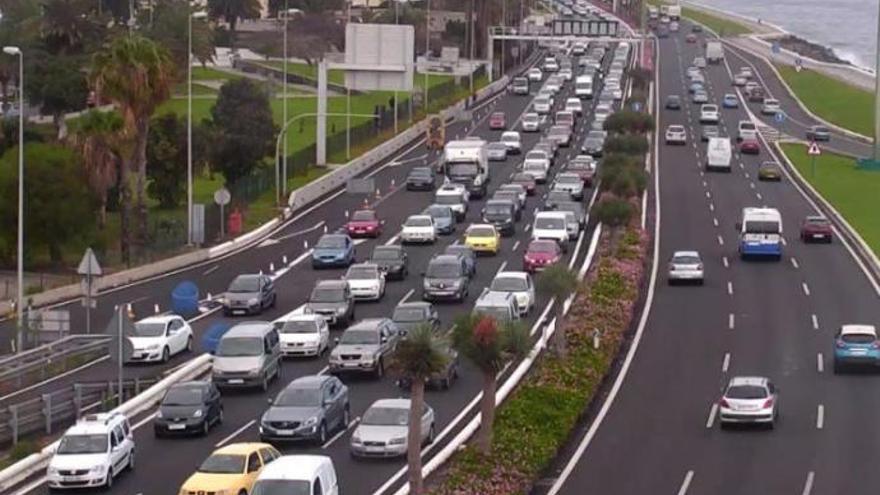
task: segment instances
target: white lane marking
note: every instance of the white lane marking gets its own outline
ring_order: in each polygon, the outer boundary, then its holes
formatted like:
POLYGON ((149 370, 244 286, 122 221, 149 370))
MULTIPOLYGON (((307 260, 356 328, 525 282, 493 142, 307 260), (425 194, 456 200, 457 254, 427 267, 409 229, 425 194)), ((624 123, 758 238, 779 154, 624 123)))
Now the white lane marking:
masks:
POLYGON ((226 437, 215 444, 215 448, 218 448, 224 445, 249 428, 253 426, 256 422, 256 420, 252 419, 241 427, 226 437))
POLYGON ((218 264, 204 271, 202 275, 205 276, 210 274, 211 273, 212 273, 220 268, 220 265, 218 264))
POLYGON ((318 375, 322 375, 326 374, 329 370, 329 366, 325 366, 316 374, 318 375))
MULTIPOLYGON (((267 239, 267 241, 281 241, 307 233, 318 229, 324 226, 326 223, 323 219, 310 228, 294 232, 272 239, 267 239)), ((263 247, 263 245, 271 245, 266 243, 266 241, 258 247, 263 247)))
POLYGON ((133 427, 132 428, 136 430, 152 420, 157 415, 157 411, 148 415, 140 421, 131 426, 133 427))
POLYGON ((824 405, 820 404, 817 407, 816 428, 821 430, 824 426, 824 422, 825 410, 824 405))
POLYGON ((730 359, 731 357, 729 352, 726 352, 724 356, 722 364, 722 373, 727 373, 730 363, 730 359))
POLYGON ((790 260, 793 267, 797 269, 799 266, 797 259, 795 257, 791 257, 790 260))
POLYGON ((802 495, 810 495, 813 487, 815 475, 813 471, 808 472, 802 495))
POLYGON ((709 413, 705 427, 708 429, 712 429, 718 410, 718 403, 713 403, 709 413))
POLYGON ((729 295, 733 295, 733 286, 732 282, 728 281, 727 286, 727 291, 729 295))
POLYGON ((514 244, 512 248, 512 251, 516 251, 520 244, 520 242, 518 239, 514 244))
POLYGON ((735 315, 732 313, 729 314, 728 322, 728 326, 731 330, 735 328, 735 315))
POLYGON ((351 429, 355 427, 360 421, 361 417, 357 417, 352 420, 346 428, 341 430, 327 441, 326 443, 321 446, 322 449, 326 449, 347 432, 351 429))
POLYGON ((507 266, 507 261, 503 261, 496 272, 496 275, 504 270, 507 266))
POLYGON ((715 227, 719 227, 719 222, 717 218, 713 218, 713 224, 715 227))
POLYGON ((292 268, 293 267, 304 261, 309 257, 310 257, 313 251, 314 250, 310 249, 309 250, 303 253, 298 257, 289 263, 288 267, 292 268))
POLYGON ((806 282, 803 282, 802 284, 803 292, 804 292, 806 296, 810 296, 810 291, 809 287, 806 282))
POLYGON ((755 186, 754 182, 750 182, 750 187, 751 189, 755 189, 756 186, 755 186))
POLYGON ((531 229, 531 224, 528 224, 526 225, 524 230, 527 232, 531 229))
POLYGON ((709 187, 707 185, 707 183, 704 179, 702 182, 703 187, 705 188, 709 187))
POLYGON ((729 261, 727 257, 725 256, 723 256, 722 260, 725 268, 729 268, 729 261))
POLYGON ((812 314, 811 317, 813 327, 815 330, 819 330, 819 325, 818 318, 816 314, 812 314))
POLYGON ((756 198, 759 200, 763 200, 763 195, 762 197, 761 193, 756 193, 756 198))
POLYGON ((686 495, 693 478, 694 474, 694 470, 689 470, 686 474, 681 486, 679 490, 677 495, 686 495))
POLYGON ((750 177, 749 173, 747 172, 745 172, 744 175, 746 179, 749 179, 750 177))
POLYGON ((787 241, 785 237, 783 236, 780 238, 783 245, 783 246, 787 246, 787 241))
POLYGON ((399 234, 397 234, 387 240, 384 244, 385 245, 391 245, 396 243, 399 238, 399 234))
POLYGON ((407 301, 409 297, 411 297, 415 290, 416 289, 411 289, 398 301, 398 305, 399 305, 407 301))
POLYGON ((709 205, 710 211, 714 211, 715 209, 714 203, 711 203, 710 201, 709 205))
POLYGON ((705 192, 706 198, 711 199, 711 192, 709 191, 707 191, 705 192))
POLYGON ((719 234, 717 238, 719 245, 724 245, 724 241, 722 236, 720 235, 719 234))
POLYGON ((823 355, 821 352, 817 354, 817 370, 820 374, 824 372, 824 362, 823 355))

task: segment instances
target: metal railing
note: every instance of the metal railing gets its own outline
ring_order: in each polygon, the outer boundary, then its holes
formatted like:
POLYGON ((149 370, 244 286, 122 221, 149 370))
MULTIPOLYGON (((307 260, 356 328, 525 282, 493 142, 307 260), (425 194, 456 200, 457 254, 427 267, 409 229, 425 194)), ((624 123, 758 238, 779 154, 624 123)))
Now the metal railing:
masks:
POLYGON ((0 396, 76 367, 99 357, 107 354, 107 348, 110 338, 105 335, 71 335, 53 342, 20 353, 0 357, 0 396))

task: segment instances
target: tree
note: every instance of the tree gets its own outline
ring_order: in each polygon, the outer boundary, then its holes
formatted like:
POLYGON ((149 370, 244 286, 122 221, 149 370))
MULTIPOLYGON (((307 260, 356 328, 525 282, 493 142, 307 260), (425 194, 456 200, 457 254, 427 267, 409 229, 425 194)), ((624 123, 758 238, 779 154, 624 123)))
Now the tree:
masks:
POLYGON ((423 491, 421 452, 421 419, 423 414, 425 382, 434 375, 444 370, 448 362, 449 356, 446 345, 429 325, 420 325, 413 330, 399 343, 392 359, 391 366, 410 387, 410 405, 407 440, 407 456, 410 493, 414 495, 421 495, 423 491))
MULTIPOLYGON (((147 36, 168 49, 176 66, 185 68, 178 74, 182 77, 186 75, 185 69, 188 58, 189 42, 188 35, 189 21, 188 17, 193 11, 186 2, 164 0, 157 3, 153 17, 153 21, 146 33, 147 36)), ((203 20, 192 19, 192 52, 194 58, 204 64, 213 60, 215 49, 213 32, 211 26, 203 20)))
MULTIPOLYGON (((123 167, 122 133, 124 126, 122 119, 117 113, 92 110, 83 115, 73 123, 68 142, 71 146, 78 150, 83 160, 83 166, 88 184, 99 200, 98 227, 103 229, 105 225, 109 191, 120 182, 120 177, 128 177, 128 170, 123 167)), ((121 229, 120 246, 124 262, 129 259, 130 202, 120 200, 121 229)))
POLYGON ((153 198, 159 201, 160 208, 167 209, 175 208, 183 197, 186 191, 187 150, 186 145, 187 135, 185 122, 173 113, 167 113, 153 120, 150 130, 147 147, 147 169, 149 180, 148 191, 153 198))
MULTIPOLYGON (((174 64, 167 50, 153 41, 138 34, 118 36, 93 57, 91 79, 98 93, 114 102, 122 114, 125 126, 124 136, 132 141, 123 168, 135 171, 135 202, 137 210, 137 238, 141 243, 145 242, 147 235, 146 172, 146 148, 150 119, 157 107, 169 97, 174 78, 174 64)), ((121 187, 126 190, 130 185, 121 176, 121 187)))
POLYGON ((231 33, 235 33, 237 24, 240 19, 254 19, 259 18, 261 11, 261 6, 259 0, 208 0, 207 4, 209 16, 213 19, 223 18, 229 25, 231 33))
POLYGON ((311 64, 316 60, 322 58, 326 52, 334 50, 340 51, 344 49, 345 39, 344 26, 329 16, 320 14, 304 14, 288 22, 288 29, 296 36, 288 36, 288 56, 305 59, 307 63, 311 64))
POLYGON ((94 6, 94 0, 44 0, 40 2, 42 9, 42 14, 40 18, 40 35, 50 53, 65 55, 81 52, 87 44, 97 41, 102 36, 103 28, 94 16, 88 15, 94 6))
POLYGON ((529 346, 528 332, 519 324, 510 322, 500 325, 493 317, 477 314, 467 314, 459 317, 456 321, 453 333, 453 346, 462 355, 473 363, 483 373, 483 384, 481 404, 481 426, 477 442, 478 447, 482 453, 488 454, 491 448, 495 411, 495 399, 497 384, 497 374, 502 370, 506 363, 525 354, 529 346))
POLYGON ((39 105, 42 114, 51 115, 59 138, 63 139, 66 133, 66 126, 64 117, 66 113, 85 109, 89 91, 87 81, 77 57, 65 56, 56 56, 47 54, 42 57, 34 57, 35 61, 28 66, 28 73, 26 79, 25 91, 29 101, 39 105))
POLYGON ((273 152, 275 144, 274 139, 277 130, 273 120, 268 97, 261 86, 249 79, 242 78, 225 83, 220 89, 216 104, 211 111, 212 119, 210 123, 211 140, 210 161, 214 169, 219 171, 224 175, 227 184, 234 184, 241 178, 250 174, 263 158, 273 152))
MULTIPOLYGON (((86 239, 94 224, 95 199, 87 185, 77 156, 69 149, 56 145, 33 143, 25 146, 27 194, 25 201, 25 251, 30 256, 41 250, 46 250, 53 264, 59 264, 63 261, 62 246, 73 241, 86 239)), ((0 236, 7 237, 4 246, 12 247, 17 233, 18 148, 12 148, 0 158, 0 236)))
MULTIPOLYGON (((577 290, 579 282, 577 275, 564 264, 558 263, 546 268, 538 277, 536 283, 536 288, 538 292, 554 298, 558 301, 562 301, 566 299, 577 290)), ((553 338, 555 351, 558 355, 563 356, 567 354, 567 340, 563 329, 557 329, 553 338)))

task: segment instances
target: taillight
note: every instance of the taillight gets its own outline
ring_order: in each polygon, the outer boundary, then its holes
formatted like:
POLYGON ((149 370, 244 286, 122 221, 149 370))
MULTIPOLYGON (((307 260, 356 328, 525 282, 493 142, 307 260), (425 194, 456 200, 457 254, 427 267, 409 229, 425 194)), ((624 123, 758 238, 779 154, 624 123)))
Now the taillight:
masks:
POLYGON ((699 263, 697 266, 697 270, 703 270, 704 267, 702 263, 699 263))
POLYGON ((837 348, 842 348, 846 347, 845 343, 841 340, 837 340, 836 343, 837 348))
POLYGON ((774 402, 774 399, 771 397, 766 400, 762 407, 766 409, 772 407, 774 402))
POLYGON ((876 341, 873 341, 871 345, 873 349, 877 349, 880 348, 880 342, 876 341))
POLYGON ((718 403, 720 407, 729 408, 729 403, 723 398, 721 398, 718 403))

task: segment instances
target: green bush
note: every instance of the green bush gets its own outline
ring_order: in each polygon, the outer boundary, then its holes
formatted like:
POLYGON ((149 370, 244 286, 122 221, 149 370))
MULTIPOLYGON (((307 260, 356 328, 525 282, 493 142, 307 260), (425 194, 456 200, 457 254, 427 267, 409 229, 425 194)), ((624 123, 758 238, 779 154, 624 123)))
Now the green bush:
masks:
POLYGON ((620 227, 628 224, 635 210, 631 204, 627 200, 614 197, 609 197, 601 199, 595 207, 597 216, 600 222, 610 227, 620 227))
POLYGON ((643 134, 654 129, 654 121, 652 116, 643 112, 636 112, 632 110, 625 109, 611 115, 604 123, 604 129, 615 134, 643 134))
POLYGON ((647 153, 648 149, 648 144, 647 139, 644 135, 630 134, 616 135, 609 137, 605 144, 604 150, 609 153, 621 153, 633 155, 643 155, 647 153))
POLYGON ((566 298, 572 293, 577 290, 578 282, 577 275, 564 264, 554 264, 541 272, 536 281, 536 287, 539 293, 546 294, 559 300, 566 298))
POLYGON ((601 179, 601 186, 604 191, 608 191, 621 198, 627 198, 639 196, 645 189, 647 182, 647 176, 643 168, 632 166, 623 166, 625 167, 603 169, 603 171, 600 175, 601 179))

